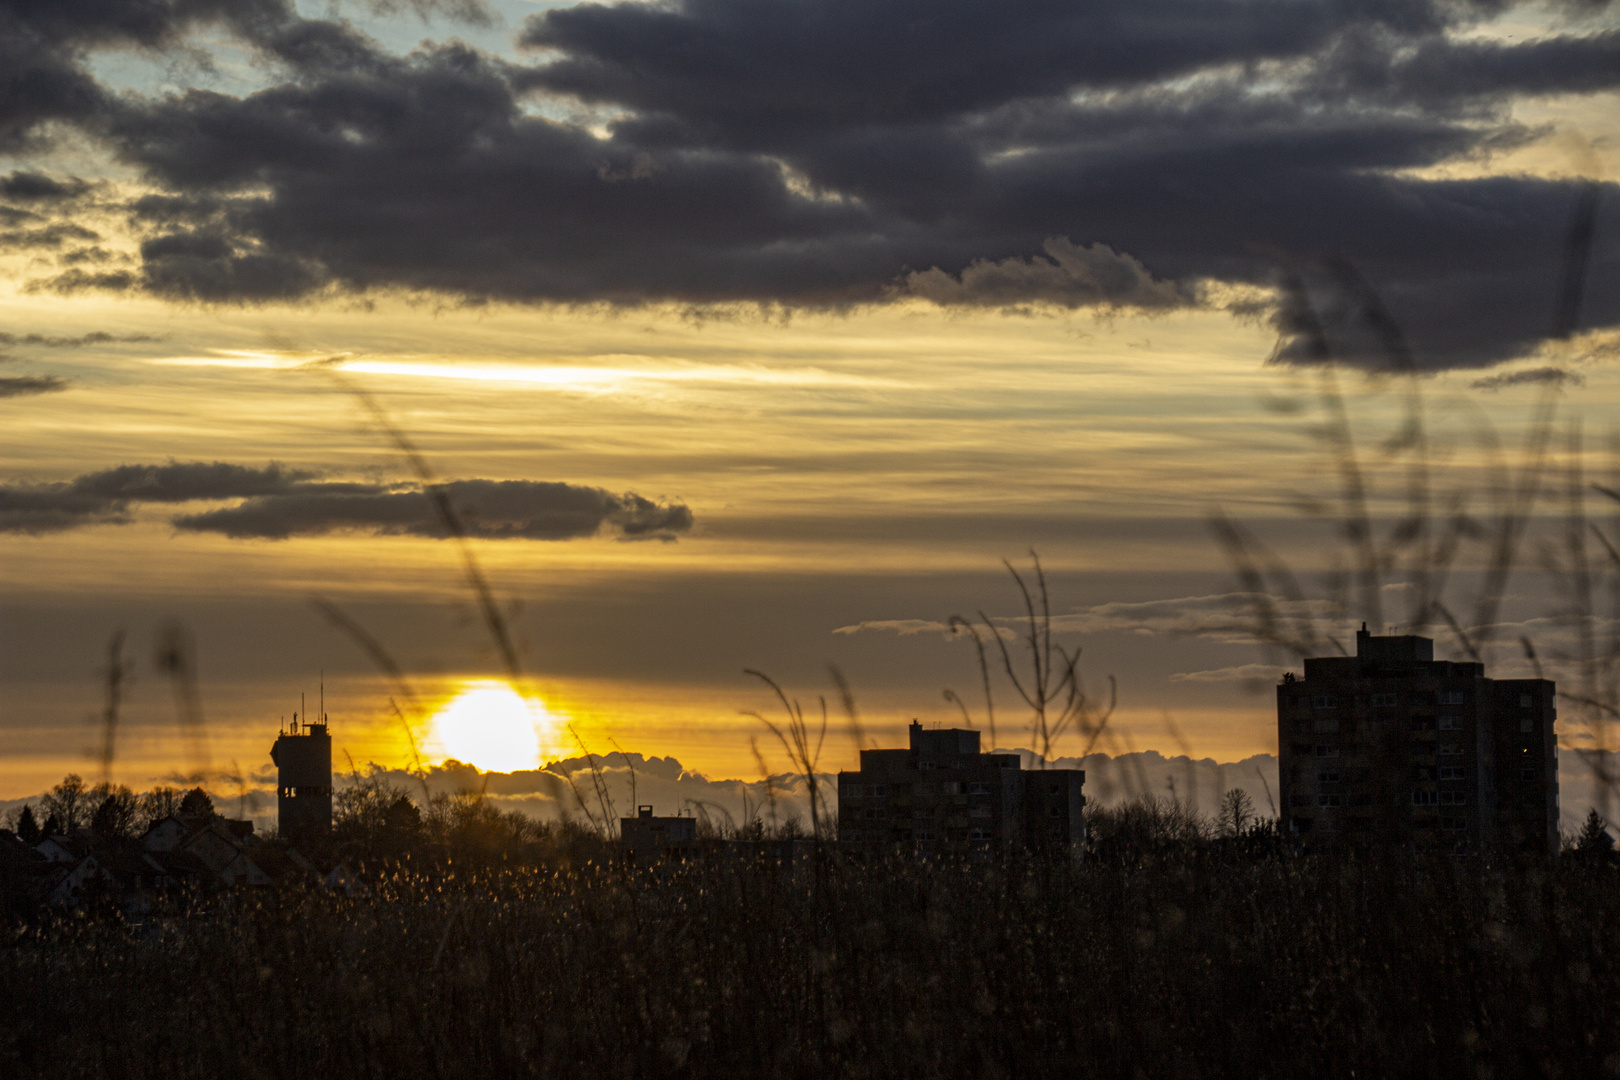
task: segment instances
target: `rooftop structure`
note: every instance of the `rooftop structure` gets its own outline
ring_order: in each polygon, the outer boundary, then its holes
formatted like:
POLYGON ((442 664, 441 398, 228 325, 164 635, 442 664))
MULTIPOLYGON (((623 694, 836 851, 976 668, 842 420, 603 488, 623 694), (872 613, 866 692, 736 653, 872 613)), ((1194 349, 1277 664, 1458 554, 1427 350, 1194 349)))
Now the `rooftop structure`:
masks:
POLYGON ((840 772, 838 834, 840 842, 860 848, 908 848, 920 851, 1035 849, 1077 859, 1085 838, 1083 771, 1060 769, 1024 770, 1018 753, 980 753, 980 732, 960 729, 925 729, 914 720, 909 729, 909 748, 861 750, 859 770, 840 772))
POLYGON ((1284 819, 1289 830, 1308 846, 1320 848, 1345 843, 1466 851, 1490 848, 1555 852, 1558 844, 1555 683, 1541 679, 1495 680, 1486 677, 1481 663, 1434 661, 1432 639, 1415 636, 1374 636, 1363 625, 1354 657, 1306 658, 1303 679, 1289 673, 1277 689, 1280 780, 1284 819))

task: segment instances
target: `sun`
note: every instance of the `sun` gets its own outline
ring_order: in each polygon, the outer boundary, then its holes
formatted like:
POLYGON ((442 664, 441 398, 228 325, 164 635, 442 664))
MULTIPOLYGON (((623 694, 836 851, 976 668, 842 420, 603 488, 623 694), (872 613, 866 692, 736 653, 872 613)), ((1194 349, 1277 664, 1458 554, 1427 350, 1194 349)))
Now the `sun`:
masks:
POLYGON ((537 768, 540 764, 543 729, 549 732, 556 721, 538 699, 526 699, 503 682, 487 680, 468 683, 458 694, 434 715, 429 745, 446 759, 456 759, 485 771, 508 772, 537 768))

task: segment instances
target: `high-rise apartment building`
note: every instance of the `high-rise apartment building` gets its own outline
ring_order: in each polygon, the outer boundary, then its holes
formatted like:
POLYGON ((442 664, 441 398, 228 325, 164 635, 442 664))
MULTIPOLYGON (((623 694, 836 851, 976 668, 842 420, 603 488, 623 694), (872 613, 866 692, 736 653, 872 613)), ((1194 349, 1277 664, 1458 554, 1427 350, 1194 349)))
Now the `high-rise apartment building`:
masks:
POLYGON ((1287 828, 1309 848, 1346 843, 1464 851, 1496 849, 1555 851, 1559 842, 1554 682, 1542 679, 1494 680, 1486 677, 1481 663, 1434 661, 1432 639, 1415 636, 1374 636, 1364 628, 1356 635, 1356 656, 1305 659, 1303 679, 1288 674, 1278 688, 1278 734, 1282 813, 1287 828))
POLYGON ((838 834, 840 842, 879 850, 896 846, 923 851, 1027 848, 1077 858, 1085 838, 1083 770, 1052 769, 1025 770, 1017 753, 980 753, 979 731, 958 729, 928 730, 913 721, 908 749, 861 750, 859 770, 839 773, 838 834))

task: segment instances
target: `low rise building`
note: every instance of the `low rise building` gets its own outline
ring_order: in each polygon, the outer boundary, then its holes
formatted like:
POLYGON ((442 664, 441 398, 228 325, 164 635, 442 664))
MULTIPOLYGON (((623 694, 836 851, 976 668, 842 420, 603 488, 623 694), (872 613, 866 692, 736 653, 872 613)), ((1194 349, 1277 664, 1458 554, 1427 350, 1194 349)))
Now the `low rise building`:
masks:
POLYGON ((696 819, 689 816, 657 817, 651 805, 637 806, 637 816, 620 819, 621 844, 627 857, 632 863, 645 864, 664 857, 684 857, 695 848, 697 841, 696 819))

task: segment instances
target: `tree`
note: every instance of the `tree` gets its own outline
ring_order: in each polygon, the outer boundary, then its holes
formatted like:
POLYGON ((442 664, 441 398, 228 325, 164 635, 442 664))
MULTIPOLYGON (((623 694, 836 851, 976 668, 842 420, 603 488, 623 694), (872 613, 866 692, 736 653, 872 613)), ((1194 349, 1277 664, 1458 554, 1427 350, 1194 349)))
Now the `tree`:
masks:
POLYGON ((1578 853, 1594 859, 1602 859, 1608 857, 1615 847, 1615 841, 1606 830, 1604 821, 1594 807, 1589 813, 1577 838, 1575 848, 1578 853))
POLYGON ((211 818, 217 815, 209 795, 200 786, 189 790, 179 803, 178 813, 183 816, 211 818))
POLYGON ((141 794, 138 801, 138 811, 140 822, 143 828, 149 828, 152 824, 179 813, 182 801, 182 794, 176 788, 161 786, 141 794))
POLYGON ((90 824, 91 830, 101 837, 129 837, 134 835, 138 811, 137 799, 128 787, 122 786, 99 785, 92 794, 98 799, 90 824))
POLYGON ((18 821, 16 831, 19 838, 31 846, 38 844, 43 837, 43 833, 36 819, 31 805, 25 804, 22 808, 18 821))
POLYGON ((66 834, 81 828, 86 824, 92 809, 84 782, 78 774, 69 774, 41 799, 42 807, 49 818, 54 818, 57 823, 57 831, 66 834))
POLYGON ((1240 788, 1227 790, 1221 797, 1217 820, 1222 835, 1241 835, 1255 817, 1252 799, 1246 791, 1240 788))
POLYGON ((390 847, 397 850, 408 850, 420 837, 423 827, 421 811, 406 794, 400 794, 383 812, 383 840, 390 847))

